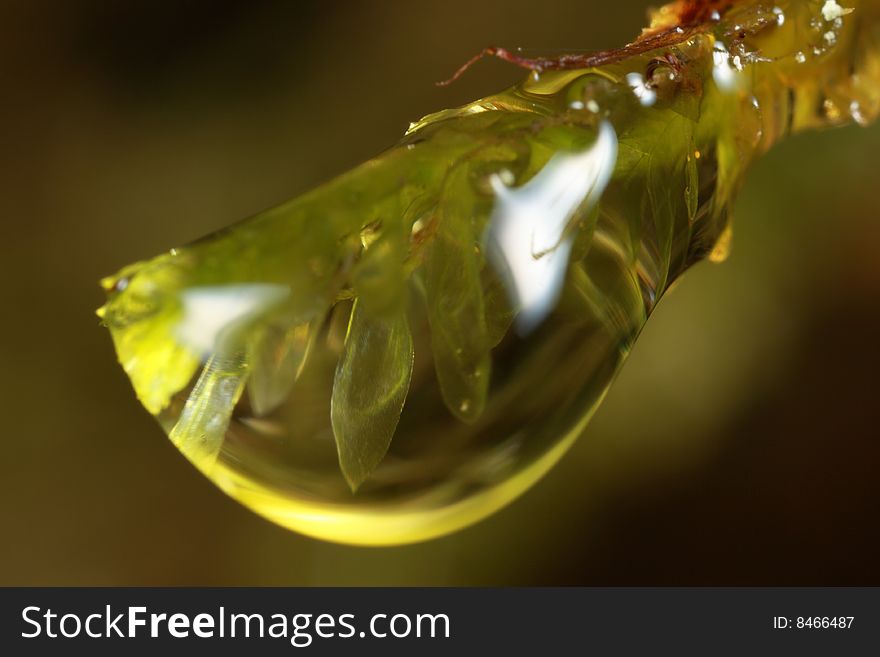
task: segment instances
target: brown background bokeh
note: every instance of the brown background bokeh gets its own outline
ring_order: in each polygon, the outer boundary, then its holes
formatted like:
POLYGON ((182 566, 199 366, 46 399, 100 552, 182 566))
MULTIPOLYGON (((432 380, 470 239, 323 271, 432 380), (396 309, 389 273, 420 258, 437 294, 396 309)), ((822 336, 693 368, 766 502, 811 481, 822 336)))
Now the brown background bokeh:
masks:
POLYGON ((662 303, 588 432, 548 477, 513 505, 473 528, 426 544, 391 549, 361 549, 313 541, 273 526, 224 496, 187 464, 136 401, 93 310, 103 302, 96 280, 121 266, 180 244, 300 193, 392 144, 419 115, 496 91, 521 75, 497 61, 479 64, 451 89, 432 86, 488 43, 554 49, 612 47, 631 38, 644 21, 644 2, 496 0, 333 2, 138 2, 4 3, 0 16, 2 272, 4 309, 0 330, 2 433, 0 464, 0 584, 182 585, 379 584, 880 584, 877 375, 880 370, 880 220, 877 197, 880 126, 807 135, 780 146, 755 168, 737 208, 735 246, 729 262, 696 266, 662 303))

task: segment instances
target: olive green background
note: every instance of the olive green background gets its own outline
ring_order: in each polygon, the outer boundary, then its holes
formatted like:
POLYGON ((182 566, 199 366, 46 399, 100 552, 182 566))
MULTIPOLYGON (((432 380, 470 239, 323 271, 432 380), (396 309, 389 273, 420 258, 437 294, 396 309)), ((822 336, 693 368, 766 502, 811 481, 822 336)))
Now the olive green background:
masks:
POLYGON ((2 268, 0 510, 0 585, 641 584, 880 584, 877 376, 880 371, 880 212, 877 208, 880 126, 805 135, 776 149, 754 169, 737 207, 734 252, 725 265, 701 264, 687 274, 660 306, 587 433, 547 478, 511 506, 473 528, 426 544, 388 549, 353 548, 314 541, 274 526, 229 500, 186 463, 135 399, 93 310, 102 303, 99 277, 294 196, 387 147, 420 115, 499 90, 522 75, 500 61, 482 62, 450 89, 432 85, 488 44, 569 50, 618 46, 635 35, 646 13, 639 0, 483 0, 336 2, 138 2, 5 2, 0 10, 2 268))

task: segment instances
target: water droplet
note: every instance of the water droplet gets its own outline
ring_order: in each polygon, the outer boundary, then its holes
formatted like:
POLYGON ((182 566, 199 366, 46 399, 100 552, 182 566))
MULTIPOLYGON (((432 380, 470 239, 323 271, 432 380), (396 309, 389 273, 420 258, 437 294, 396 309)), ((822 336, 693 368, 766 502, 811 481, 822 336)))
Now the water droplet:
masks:
POLYGON ((835 122, 839 120, 841 115, 840 111, 836 104, 830 99, 826 98, 823 103, 823 109, 827 118, 832 121, 835 122))
POLYGON ((360 240, 364 249, 368 249, 379 237, 381 232, 381 222, 373 222, 364 227, 360 232, 360 240))
POLYGON ((425 217, 421 217, 415 221, 412 226, 411 231, 411 236, 416 236, 424 230, 426 223, 425 217))
POLYGON ((785 22, 785 17, 784 13, 782 9, 778 7, 774 7, 772 11, 777 18, 777 25, 782 26, 785 22))
MULTIPOLYGON (((699 251, 718 261, 729 250, 728 203, 700 174, 716 172, 720 153, 743 155, 728 160, 726 190, 736 188, 752 155, 785 135, 774 112, 755 112, 753 93, 765 104, 793 93, 792 133, 817 124, 874 119, 875 68, 848 69, 849 62, 863 62, 865 39, 836 36, 841 55, 813 60, 809 47, 829 49, 822 37, 839 17, 814 32, 802 29, 822 2, 744 0, 760 9, 759 24, 737 12, 748 37, 731 36, 729 51, 714 37, 731 33, 729 20, 714 32, 693 36, 682 51, 684 83, 667 86, 668 66, 645 81, 645 57, 618 63, 607 71, 552 73, 489 98, 418 121, 423 144, 407 143, 285 207, 181 249, 188 267, 166 254, 106 279, 105 321, 140 398, 178 440, 190 436, 194 448, 220 447, 208 476, 233 497, 288 528, 340 542, 386 544, 422 540, 460 528, 488 514, 533 483, 562 452, 563 443, 601 396, 652 308, 677 275, 669 263, 681 263, 699 232, 699 251), (353 308, 376 313, 369 330, 383 331, 391 306, 404 313, 413 344, 413 369, 398 430, 384 458, 354 495, 340 470, 331 417, 333 379, 348 346, 357 345, 367 330, 350 331, 353 308), (253 402, 258 379, 276 385, 265 369, 280 361, 289 343, 311 353, 295 390, 264 415, 253 402), (616 171, 617 130, 659 157, 648 166, 616 171), (657 231, 629 230, 649 209, 663 214, 673 232, 662 236, 671 258, 659 248, 657 231), (374 305, 385 297, 365 294, 362 263, 384 275, 382 289, 394 303, 374 305), (469 131, 456 131, 477 112, 495 112, 498 121, 483 124, 471 151, 469 131), (601 195, 605 221, 623 228, 595 237, 596 207, 601 195), (719 90, 704 94, 700 113, 688 112, 696 88, 710 88, 713 75, 719 90), (504 227, 510 241, 482 241, 490 224, 504 227), (786 28, 774 31, 779 16, 767 11, 776 2, 786 9, 786 28), (436 315, 462 312, 463 321, 446 326, 427 311, 436 315), (698 231, 692 230, 706 208, 720 211, 698 231), (428 295, 428 274, 449 276, 428 295), (458 222, 448 235, 437 236, 446 219, 458 222), (225 289, 192 290, 201 279, 225 289), (139 312, 146 296, 160 312, 139 312), (535 140, 549 145, 534 162, 535 140), (753 28, 761 51, 748 52, 753 28), (504 259, 493 262, 497 243, 505 246, 504 259), (452 151, 460 145, 473 154, 461 159, 452 151), (437 258, 428 272, 427 256, 435 245, 437 258), (816 99, 817 89, 828 89, 832 100, 816 99), (754 76, 737 73, 737 65, 759 72, 754 76), (207 369, 203 351, 218 354, 207 369), (518 321, 525 308, 532 328, 518 321), (582 403, 559 403, 576 393, 582 403), (621 71, 642 71, 620 81, 621 71), (251 283, 255 271, 269 280, 251 283), (645 109, 656 99, 664 110, 645 109)), ((384 343, 374 335, 360 362, 349 361, 363 379, 357 391, 379 400, 384 343)), ((395 400, 401 380, 390 376, 384 383, 395 400)), ((846 22, 857 38, 862 24, 846 22)))
POLYGON ((719 89, 725 92, 733 91, 737 87, 736 71, 731 64, 731 59, 729 53, 723 44, 717 43, 713 51, 713 78, 719 89))
POLYGON ((851 101, 849 108, 851 117, 858 123, 864 126, 869 123, 868 119, 862 114, 860 103, 857 101, 851 101))
POLYGON ((515 177, 512 171, 508 169, 504 169, 498 172, 497 176, 503 185, 509 187, 514 185, 515 181, 515 177))
POLYGON ((849 12, 840 6, 836 0, 826 0, 821 9, 821 13, 824 19, 829 22, 840 18, 844 15, 849 12))
POLYGON ((632 72, 626 75, 627 83, 633 91, 634 95, 638 98, 641 104, 646 107, 651 106, 656 102, 657 96, 655 91, 645 83, 643 76, 637 72, 632 72))

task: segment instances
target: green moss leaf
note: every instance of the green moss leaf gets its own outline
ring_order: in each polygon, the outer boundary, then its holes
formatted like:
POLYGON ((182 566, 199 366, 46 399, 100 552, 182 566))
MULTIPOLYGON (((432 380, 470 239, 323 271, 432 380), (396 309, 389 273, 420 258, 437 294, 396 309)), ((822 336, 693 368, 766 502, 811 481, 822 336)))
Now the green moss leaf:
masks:
POLYGON ((122 329, 110 328, 119 361, 129 376, 138 398, 147 410, 155 416, 166 407, 172 396, 188 384, 197 370, 199 359, 191 350, 179 343, 174 333, 174 328, 177 322, 177 313, 171 311, 156 316, 150 320, 141 322, 122 329))
POLYGON ((317 333, 316 327, 321 324, 321 318, 313 321, 294 325, 286 328, 276 324, 265 325, 249 346, 248 357, 250 372, 248 383, 248 395, 252 408, 257 416, 266 415, 276 408, 288 397, 295 382, 300 375, 306 363, 317 333))
POLYGON ((231 356, 216 353, 208 361, 190 394, 179 419, 169 434, 170 439, 191 462, 203 471, 210 470, 220 452, 233 411, 243 391, 247 375, 247 366, 243 353, 231 356))
POLYGON ((458 166, 450 172, 439 208, 437 233, 425 256, 425 284, 435 369, 443 397, 450 411, 460 419, 471 422, 479 418, 485 406, 490 372, 490 340, 486 324, 484 301, 473 225, 475 201, 466 166, 458 166))
POLYGON ((603 199, 602 209, 614 208, 615 224, 628 224, 630 234, 626 242, 635 248, 629 255, 632 262, 638 261, 656 288, 664 289, 670 277, 676 276, 684 265, 682 261, 690 234, 689 224, 690 204, 697 202, 689 196, 689 182, 696 190, 696 183, 690 176, 696 172, 687 167, 687 158, 677 157, 682 144, 693 144, 694 124, 689 118, 671 109, 657 109, 644 120, 628 131, 620 138, 618 161, 614 176, 615 183, 603 199))
POLYGON ((181 270, 166 254, 149 263, 136 263, 125 268, 116 275, 103 280, 102 284, 110 293, 109 302, 97 312, 110 331, 119 361, 129 377, 139 400, 151 414, 156 415, 166 407, 173 396, 189 384, 197 370, 202 354, 180 341, 177 330, 183 313, 177 292, 181 277, 181 270), (168 290, 163 295, 159 290, 168 290))
POLYGON ((376 316, 370 315, 358 301, 354 303, 343 353, 336 370, 331 401, 331 421, 342 472, 351 489, 355 491, 382 461, 390 445, 409 389, 413 365, 413 343, 406 314, 402 309, 392 315, 376 316))

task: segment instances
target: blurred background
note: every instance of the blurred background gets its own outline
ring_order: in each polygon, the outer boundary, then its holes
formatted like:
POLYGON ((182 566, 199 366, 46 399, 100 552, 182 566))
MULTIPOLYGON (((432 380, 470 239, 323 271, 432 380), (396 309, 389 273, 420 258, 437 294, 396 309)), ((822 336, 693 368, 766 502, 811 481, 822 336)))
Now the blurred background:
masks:
POLYGON ((0 12, 2 269, 5 299, 0 341, 3 446, 0 458, 0 585, 565 585, 880 585, 880 481, 876 384, 880 363, 880 213, 877 196, 880 125, 806 135, 778 147, 753 170, 736 210, 734 250, 727 263, 695 266, 660 305, 586 434, 548 477, 512 505, 475 527, 432 542, 400 548, 355 548, 319 542, 276 527, 227 498, 184 460, 136 400, 93 311, 104 301, 98 278, 299 194, 391 145, 420 115, 497 91, 520 78, 521 72, 497 61, 482 62, 449 89, 432 85, 489 44, 566 50, 617 46, 634 37, 646 19, 643 0, 483 0, 335 2, 168 1, 4 3, 0 12))

